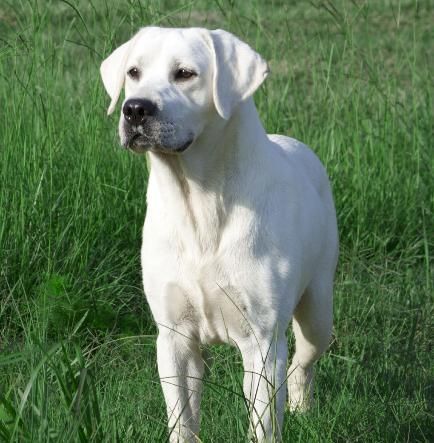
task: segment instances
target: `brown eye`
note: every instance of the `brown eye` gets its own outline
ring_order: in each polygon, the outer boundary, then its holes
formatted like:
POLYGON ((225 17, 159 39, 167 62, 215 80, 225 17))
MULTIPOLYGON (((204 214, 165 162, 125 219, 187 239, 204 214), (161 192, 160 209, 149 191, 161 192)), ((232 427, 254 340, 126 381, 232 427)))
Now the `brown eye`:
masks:
POLYGON ((182 68, 179 68, 175 73, 175 77, 174 75, 175 80, 179 81, 180 80, 185 80, 190 79, 195 76, 197 76, 196 72, 194 72, 194 71, 182 68))
POLYGON ((134 79, 138 79, 140 74, 138 69, 136 67, 132 67, 127 73, 130 78, 134 79))

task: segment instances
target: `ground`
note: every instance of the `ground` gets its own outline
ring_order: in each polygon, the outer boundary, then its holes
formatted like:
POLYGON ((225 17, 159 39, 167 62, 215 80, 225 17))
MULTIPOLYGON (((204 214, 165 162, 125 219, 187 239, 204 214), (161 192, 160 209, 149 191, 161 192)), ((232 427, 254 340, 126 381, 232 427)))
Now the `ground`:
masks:
MULTIPOLYGON (((109 101, 99 77, 100 61, 143 25, 200 26, 230 30, 257 49, 270 64, 271 74, 255 98, 267 132, 290 135, 311 146, 327 167, 335 195, 342 251, 336 279, 334 339, 318 366, 314 409, 304 416, 285 413, 284 442, 434 442, 433 407, 433 248, 434 244, 433 103, 434 42, 433 7, 430 1, 236 1, 232 0, 162 1, 33 1, 0 3, 0 394, 0 440, 10 442, 82 441, 157 442, 167 439, 165 411, 155 363, 155 328, 141 288, 139 254, 147 178, 146 159, 118 149, 117 118, 105 116, 109 101)), ((201 442, 246 442, 247 418, 241 393, 242 368, 239 353, 228 347, 213 347, 208 350, 214 361, 204 384, 201 442)))

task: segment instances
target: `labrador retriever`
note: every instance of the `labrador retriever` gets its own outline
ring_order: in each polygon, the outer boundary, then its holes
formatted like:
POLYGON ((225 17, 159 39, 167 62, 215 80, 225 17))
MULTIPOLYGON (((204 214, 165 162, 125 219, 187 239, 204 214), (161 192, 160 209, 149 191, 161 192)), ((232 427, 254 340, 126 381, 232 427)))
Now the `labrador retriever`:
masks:
POLYGON ((300 141, 280 135, 267 135, 261 123, 252 96, 268 75, 268 65, 252 48, 228 32, 198 28, 181 29, 146 27, 108 56, 101 65, 102 80, 111 100, 108 112, 112 114, 124 86, 126 91, 118 126, 122 146, 138 153, 147 152, 151 163, 147 194, 147 207, 141 254, 144 290, 159 331, 157 342, 158 369, 167 408, 171 441, 195 441, 199 431, 199 413, 204 365, 200 345, 229 342, 241 351, 244 368, 244 395, 249 408, 251 437, 257 441, 278 440, 281 432, 287 385, 289 408, 305 411, 311 401, 313 389, 313 365, 328 346, 332 329, 332 289, 338 254, 338 236, 334 204, 327 174, 315 154, 300 141), (295 353, 287 371, 288 350, 286 332, 291 319, 296 342, 295 353))

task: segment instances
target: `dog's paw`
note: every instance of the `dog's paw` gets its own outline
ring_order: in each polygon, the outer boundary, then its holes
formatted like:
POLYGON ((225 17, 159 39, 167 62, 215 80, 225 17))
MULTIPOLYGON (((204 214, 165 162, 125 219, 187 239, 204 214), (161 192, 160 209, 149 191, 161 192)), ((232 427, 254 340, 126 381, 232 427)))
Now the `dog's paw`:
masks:
POLYGON ((288 371, 288 407, 291 412, 305 413, 311 408, 313 401, 313 367, 307 370, 298 366, 296 367, 291 367, 288 371))

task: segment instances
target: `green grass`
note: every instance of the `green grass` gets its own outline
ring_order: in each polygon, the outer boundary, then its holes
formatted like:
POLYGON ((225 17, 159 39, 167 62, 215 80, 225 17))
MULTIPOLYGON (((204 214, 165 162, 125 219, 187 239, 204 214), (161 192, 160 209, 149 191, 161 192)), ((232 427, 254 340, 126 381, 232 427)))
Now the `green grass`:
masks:
MULTIPOLYGON (((272 73, 255 98, 267 132, 288 134, 310 145, 325 163, 332 181, 339 220, 342 253, 336 280, 334 341, 318 365, 315 408, 307 416, 285 414, 284 442, 434 442, 433 407, 433 314, 434 178, 433 113, 434 32, 431 1, 238 1, 106 1, 2 0, 0 8, 0 441, 28 442, 161 442, 167 438, 165 411, 155 363, 155 329, 141 289, 139 256, 141 229, 145 213, 147 172, 145 158, 131 155, 118 148, 117 117, 105 117, 109 101, 98 75, 101 59, 143 25, 200 26, 228 29, 247 41, 269 61, 272 73)), ((206 379, 203 402, 201 439, 205 442, 244 442, 247 429, 247 416, 241 394, 242 369, 240 357, 233 348, 212 347, 214 363, 206 379)))

